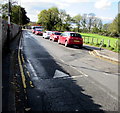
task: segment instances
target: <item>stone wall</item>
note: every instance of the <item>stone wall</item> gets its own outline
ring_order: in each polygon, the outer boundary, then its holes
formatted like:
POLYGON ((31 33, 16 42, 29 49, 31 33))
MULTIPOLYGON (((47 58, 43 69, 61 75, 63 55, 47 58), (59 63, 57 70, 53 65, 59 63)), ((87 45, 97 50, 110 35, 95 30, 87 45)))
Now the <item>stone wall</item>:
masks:
MULTIPOLYGON (((4 47, 7 40, 8 38, 8 34, 7 36, 8 30, 8 25, 7 21, 0 19, 0 42, 2 42, 2 47, 4 47)), ((11 23, 10 28, 10 36, 9 41, 11 41, 14 37, 15 39, 15 37, 21 29, 20 30, 20 26, 15 24, 11 23)))

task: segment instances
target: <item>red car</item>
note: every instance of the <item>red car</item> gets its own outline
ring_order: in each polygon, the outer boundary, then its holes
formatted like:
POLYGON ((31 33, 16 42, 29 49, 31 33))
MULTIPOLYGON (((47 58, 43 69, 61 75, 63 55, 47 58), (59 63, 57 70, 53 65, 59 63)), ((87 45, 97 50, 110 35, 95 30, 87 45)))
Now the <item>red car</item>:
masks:
POLYGON ((43 33, 43 30, 40 29, 36 29, 35 32, 36 35, 41 35, 42 37, 43 33))
POLYGON ((32 33, 35 33, 35 29, 32 29, 32 33))
POLYGON ((57 31, 58 32, 54 31, 56 32, 52 32, 52 34, 51 34, 49 39, 54 41, 58 41, 59 37, 61 34, 61 33, 57 31))
POLYGON ((81 35, 79 33, 71 32, 65 32, 63 33, 59 36, 58 43, 61 44, 59 43, 64 44, 65 44, 66 47, 70 45, 76 45, 80 48, 82 48, 83 44, 83 40, 81 35))

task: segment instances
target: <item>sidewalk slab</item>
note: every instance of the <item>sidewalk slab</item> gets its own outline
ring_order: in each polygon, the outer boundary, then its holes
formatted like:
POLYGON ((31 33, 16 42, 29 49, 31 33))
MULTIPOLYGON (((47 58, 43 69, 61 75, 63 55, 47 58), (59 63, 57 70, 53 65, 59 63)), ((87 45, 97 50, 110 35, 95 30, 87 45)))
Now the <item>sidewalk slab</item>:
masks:
POLYGON ((101 49, 98 47, 96 47, 84 44, 84 48, 89 49, 87 50, 93 51, 94 56, 97 56, 102 57, 109 60, 120 63, 118 59, 118 53, 105 49, 101 48, 101 49))

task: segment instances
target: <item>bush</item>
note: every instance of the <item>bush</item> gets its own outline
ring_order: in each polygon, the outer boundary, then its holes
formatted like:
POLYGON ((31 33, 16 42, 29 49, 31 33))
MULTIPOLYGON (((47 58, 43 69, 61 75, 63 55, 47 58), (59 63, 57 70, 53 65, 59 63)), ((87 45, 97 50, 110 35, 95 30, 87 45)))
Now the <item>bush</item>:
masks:
POLYGON ((114 37, 119 37, 119 34, 117 32, 113 32, 112 34, 111 32, 109 36, 114 37))
POLYGON ((114 50, 114 48, 112 47, 110 47, 110 50, 114 50))
POLYGON ((99 47, 101 45, 98 43, 96 43, 95 46, 99 47))
POLYGON ((104 44, 101 46, 105 47, 108 45, 104 44))
POLYGON ((86 42, 86 44, 89 44, 89 42, 86 42))

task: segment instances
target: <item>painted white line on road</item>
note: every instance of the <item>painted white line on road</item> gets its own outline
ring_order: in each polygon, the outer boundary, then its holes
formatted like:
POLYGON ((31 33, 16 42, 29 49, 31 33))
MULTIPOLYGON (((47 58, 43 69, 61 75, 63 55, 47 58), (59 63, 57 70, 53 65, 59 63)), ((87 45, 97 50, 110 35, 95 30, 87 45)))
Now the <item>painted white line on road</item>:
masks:
POLYGON ((85 76, 83 75, 80 75, 76 76, 71 76, 71 78, 77 78, 85 76))
POLYGON ((27 59, 27 61, 33 74, 35 75, 33 76, 37 76, 37 75, 34 68, 33 67, 30 61, 27 59))
MULTIPOLYGON (((76 70, 80 73, 86 77, 87 77, 89 76, 76 68, 70 65, 69 64, 70 67, 76 70)), ((65 61, 61 59, 59 59, 59 60, 65 64, 65 61)))
POLYGON ((76 70, 82 74, 83 75, 87 77, 89 76, 76 68, 70 65, 70 67, 76 70))
POLYGON ((59 70, 55 70, 55 73, 53 78, 58 78, 65 77, 69 77, 69 75, 59 70))
POLYGON ((102 73, 105 75, 112 75, 114 74, 108 73, 102 73))

